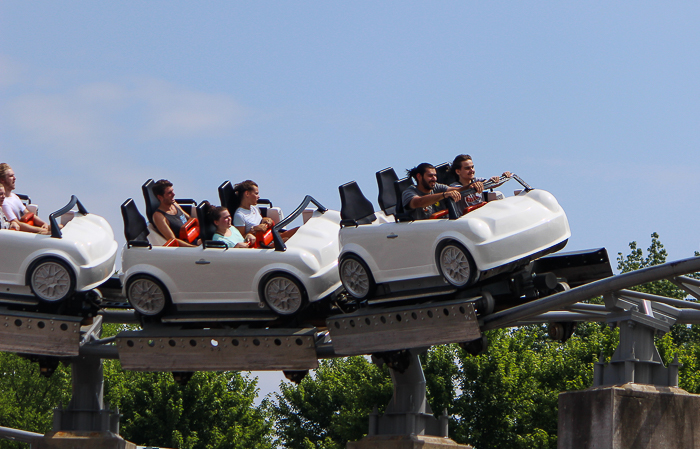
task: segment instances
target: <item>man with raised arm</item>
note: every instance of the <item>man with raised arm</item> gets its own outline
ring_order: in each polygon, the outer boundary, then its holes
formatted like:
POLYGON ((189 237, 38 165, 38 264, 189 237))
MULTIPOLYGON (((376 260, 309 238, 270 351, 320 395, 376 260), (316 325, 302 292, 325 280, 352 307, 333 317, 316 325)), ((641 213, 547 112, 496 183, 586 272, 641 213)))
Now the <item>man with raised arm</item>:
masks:
MULTIPOLYGON (((471 185, 476 191, 475 192, 469 191, 462 192, 460 200, 456 202, 458 211, 462 213, 466 208, 483 202, 483 183, 487 181, 491 181, 496 184, 489 187, 494 188, 503 184, 498 176, 493 176, 488 180, 485 178, 479 178, 475 176, 475 166, 471 156, 467 154, 461 154, 455 158, 450 168, 452 175, 458 180, 449 186, 458 188, 471 185)), ((501 175, 507 177, 512 177, 511 173, 507 171, 501 175)))
POLYGON ((442 199, 451 198, 456 202, 461 198, 459 188, 449 186, 437 183, 437 175, 435 167, 428 163, 422 163, 406 172, 415 179, 416 185, 411 186, 404 191, 402 195, 402 203, 405 210, 408 213, 416 220, 428 219, 435 211, 435 207, 442 199))

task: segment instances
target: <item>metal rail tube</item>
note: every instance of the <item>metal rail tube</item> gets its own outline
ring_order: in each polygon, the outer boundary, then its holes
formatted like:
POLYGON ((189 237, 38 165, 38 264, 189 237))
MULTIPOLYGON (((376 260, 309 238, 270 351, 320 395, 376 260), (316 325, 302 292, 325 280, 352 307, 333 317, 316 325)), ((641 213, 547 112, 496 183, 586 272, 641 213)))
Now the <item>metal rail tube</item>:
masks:
POLYGON ((682 300, 640 292, 624 289, 626 290, 620 290, 619 293, 629 297, 645 300, 653 301, 667 304, 677 308, 683 308, 700 310, 700 303, 682 300))
POLYGON ((566 307, 567 311, 581 311, 595 313, 606 314, 610 312, 604 305, 592 304, 581 303, 577 303, 566 307))
POLYGON ((119 353, 117 347, 114 345, 108 345, 100 344, 96 345, 90 344, 86 344, 81 346, 79 350, 79 357, 98 357, 104 359, 119 359, 119 353))
POLYGON ((316 351, 318 359, 323 359, 334 358, 339 357, 335 354, 333 346, 329 344, 325 344, 316 347, 316 351))
POLYGON ((487 330, 510 326, 514 322, 525 320, 549 311, 566 307, 577 302, 627 288, 632 286, 667 278, 700 271, 700 257, 694 257, 647 268, 615 276, 597 281, 566 291, 484 317, 482 330, 487 330))
POLYGON ((121 310, 117 311, 105 310, 100 310, 99 315, 103 317, 103 323, 109 323, 113 324, 117 323, 126 324, 139 324, 139 320, 134 311, 125 311, 121 310))
POLYGON ((17 441, 30 444, 34 443, 38 440, 44 437, 44 435, 37 433, 27 431, 4 427, 0 427, 0 438, 17 441))
POLYGON ((549 312, 526 319, 511 323, 511 327, 521 326, 535 324, 541 324, 553 322, 584 321, 604 321, 606 317, 599 314, 581 313, 561 311, 555 311, 553 312, 549 312))
POLYGON ((682 309, 678 318, 676 322, 684 324, 700 324, 700 310, 696 310, 682 309))

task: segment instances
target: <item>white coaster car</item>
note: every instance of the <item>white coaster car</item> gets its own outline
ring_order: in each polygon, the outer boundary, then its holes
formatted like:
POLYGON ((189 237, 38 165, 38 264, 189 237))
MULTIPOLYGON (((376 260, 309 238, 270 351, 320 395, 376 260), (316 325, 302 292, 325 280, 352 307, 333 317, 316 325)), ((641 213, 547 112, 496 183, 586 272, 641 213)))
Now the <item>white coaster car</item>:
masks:
POLYGON ((221 320, 241 321, 266 312, 274 318, 279 315, 290 316, 301 310, 305 304, 319 301, 336 293, 341 287, 337 268, 339 248, 338 238, 339 212, 326 209, 308 195, 296 211, 273 227, 275 249, 227 248, 218 242, 209 241, 213 232, 203 203, 196 207, 204 245, 195 248, 155 246, 149 242, 148 225, 130 198, 122 206, 127 242, 122 253, 122 282, 125 294, 136 311, 143 316, 159 316, 166 311, 214 317, 221 313, 221 320), (303 213, 310 202, 317 207, 295 234, 284 243, 278 232, 303 213), (233 312, 233 317, 227 316, 225 312, 233 312))
POLYGON ((340 186, 342 219, 340 233, 341 251, 339 267, 341 280, 348 293, 358 300, 376 297, 416 297, 431 291, 462 289, 504 272, 511 272, 544 255, 562 249, 571 235, 566 215, 552 194, 547 191, 532 189, 518 178, 526 188, 515 196, 489 202, 477 209, 460 216, 456 210, 451 211, 450 217, 413 221, 405 215, 396 200, 411 182, 409 177, 398 181, 392 168, 376 173, 379 183, 381 212, 376 212, 354 182, 340 186))
POLYGON ((76 292, 85 292, 97 287, 111 277, 115 270, 115 262, 118 246, 111 227, 105 219, 94 214, 89 214, 77 198, 72 196, 71 201, 63 208, 51 214, 49 220, 52 230, 51 236, 10 230, 0 230, 0 301, 9 303, 38 304, 58 304, 70 297, 76 292), (64 227, 60 229, 57 220, 61 216, 64 227))

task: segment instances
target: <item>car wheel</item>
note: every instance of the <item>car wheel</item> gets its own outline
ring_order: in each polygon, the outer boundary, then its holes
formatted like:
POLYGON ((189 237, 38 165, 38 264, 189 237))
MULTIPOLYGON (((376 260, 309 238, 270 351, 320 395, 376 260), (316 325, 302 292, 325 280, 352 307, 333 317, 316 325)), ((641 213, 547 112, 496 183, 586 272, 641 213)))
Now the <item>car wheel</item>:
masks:
POLYGON ((341 282, 348 293, 355 298, 359 300, 363 300, 373 295, 376 285, 372 275, 368 267, 359 257, 352 255, 347 255, 341 262, 339 268, 341 282))
POLYGON ((33 268, 30 275, 30 287, 35 296, 43 301, 54 303, 60 302, 71 296, 74 292, 75 286, 75 279, 72 270, 65 262, 55 259, 46 259, 36 264, 33 268))
POLYGON ((142 315, 147 316, 157 316, 163 312, 169 300, 169 296, 167 290, 161 282, 150 276, 142 275, 133 277, 129 282, 127 289, 127 297, 130 303, 135 310, 142 315))
POLYGON ((265 282, 262 290, 264 299, 268 306, 276 313, 280 315, 293 315, 301 309, 304 303, 304 297, 305 293, 303 288, 295 278, 289 275, 282 273, 278 273, 268 278, 265 282))
POLYGON ((439 251, 438 258, 438 266, 440 272, 448 283, 459 288, 469 285, 474 277, 474 264, 471 257, 466 249, 460 244, 456 242, 450 242, 442 247, 439 251))

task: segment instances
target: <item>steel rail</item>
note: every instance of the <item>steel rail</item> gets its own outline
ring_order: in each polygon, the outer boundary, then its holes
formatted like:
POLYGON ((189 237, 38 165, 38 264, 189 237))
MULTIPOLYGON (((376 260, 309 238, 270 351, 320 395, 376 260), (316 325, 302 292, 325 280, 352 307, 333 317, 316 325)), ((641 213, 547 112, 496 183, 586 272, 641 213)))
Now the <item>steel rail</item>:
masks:
POLYGON ((510 327, 512 323, 526 320, 530 318, 553 310, 560 309, 584 300, 621 290, 637 285, 700 271, 700 257, 693 257, 656 266, 650 267, 600 280, 563 292, 493 314, 485 316, 483 320, 482 330, 488 330, 503 327, 510 327))
POLYGON ((29 444, 36 443, 40 439, 44 438, 44 435, 37 433, 5 427, 0 427, 0 439, 4 439, 16 441, 29 444))
POLYGON ((641 292, 624 289, 619 291, 618 294, 628 297, 643 300, 653 301, 669 305, 679 309, 693 309, 700 310, 700 303, 692 301, 683 300, 641 292))

